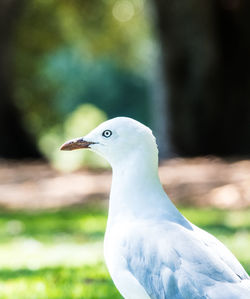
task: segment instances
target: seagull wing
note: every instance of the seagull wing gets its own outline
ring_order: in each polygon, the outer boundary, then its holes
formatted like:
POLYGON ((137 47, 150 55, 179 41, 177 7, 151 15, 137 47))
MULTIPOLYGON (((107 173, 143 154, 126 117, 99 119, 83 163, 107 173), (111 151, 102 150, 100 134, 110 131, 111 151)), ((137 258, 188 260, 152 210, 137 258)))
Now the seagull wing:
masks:
POLYGON ((126 260, 128 269, 144 288, 152 299, 171 298, 171 299, 192 298, 208 298, 219 299, 223 298, 232 299, 250 299, 250 281, 248 275, 240 264, 227 248, 216 239, 209 234, 192 225, 189 229, 184 227, 180 224, 167 221, 150 221, 137 221, 132 229, 123 243, 123 255, 126 260))
POLYGON ((246 271, 245 270, 236 258, 227 247, 226 247, 217 239, 212 235, 205 231, 192 224, 191 225, 193 228, 195 234, 199 239, 199 240, 207 246, 211 251, 215 252, 218 256, 237 276, 243 280, 245 279, 249 279, 249 277, 246 271))

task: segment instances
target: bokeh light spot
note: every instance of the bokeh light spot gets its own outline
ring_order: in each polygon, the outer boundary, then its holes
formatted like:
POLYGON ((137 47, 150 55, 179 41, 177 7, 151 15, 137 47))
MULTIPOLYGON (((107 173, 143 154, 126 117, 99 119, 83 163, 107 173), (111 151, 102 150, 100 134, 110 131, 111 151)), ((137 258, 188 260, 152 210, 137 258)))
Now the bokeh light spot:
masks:
POLYGON ((115 19, 116 19, 120 22, 126 22, 130 20, 134 15, 135 12, 133 4, 130 1, 126 0, 118 0, 114 5, 112 12, 115 19))

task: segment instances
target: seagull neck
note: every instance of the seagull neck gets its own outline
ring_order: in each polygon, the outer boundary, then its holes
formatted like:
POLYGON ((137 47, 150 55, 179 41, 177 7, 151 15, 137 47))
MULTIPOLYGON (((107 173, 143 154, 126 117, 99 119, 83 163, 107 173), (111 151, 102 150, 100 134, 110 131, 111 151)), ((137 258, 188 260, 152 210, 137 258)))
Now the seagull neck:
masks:
POLYGON ((159 181, 158 172, 158 155, 150 155, 145 152, 143 153, 139 152, 135 153, 131 156, 127 157, 125 161, 123 160, 116 163, 112 166, 113 174, 112 187, 118 186, 124 190, 122 191, 132 191, 133 187, 143 185, 140 187, 146 188, 150 185, 154 184, 159 181))
POLYGON ((150 159, 145 159, 145 155, 135 155, 134 157, 127 159, 126 163, 122 162, 113 166, 113 174, 109 208, 109 221, 113 221, 121 219, 121 213, 128 218, 130 217, 148 217, 149 215, 153 217, 158 215, 179 213, 165 193, 160 182, 158 174, 158 158, 157 156, 150 159))

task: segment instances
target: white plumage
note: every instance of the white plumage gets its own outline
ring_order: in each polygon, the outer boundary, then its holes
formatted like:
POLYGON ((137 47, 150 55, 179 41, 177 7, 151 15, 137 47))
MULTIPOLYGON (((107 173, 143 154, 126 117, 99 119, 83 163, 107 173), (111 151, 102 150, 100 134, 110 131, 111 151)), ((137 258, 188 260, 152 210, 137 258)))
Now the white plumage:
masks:
POLYGON ((71 149, 87 147, 101 155, 109 161, 113 170, 113 177, 110 198, 109 213, 104 245, 104 255, 108 269, 116 286, 125 299, 161 299, 165 298, 178 299, 188 298, 235 299, 250 299, 250 278, 241 265, 234 256, 223 244, 210 234, 200 229, 188 221, 176 208, 168 198, 163 189, 158 176, 158 152, 155 140, 150 129, 135 120, 123 117, 119 117, 103 123, 85 137, 68 142, 63 145, 62 149, 71 149))

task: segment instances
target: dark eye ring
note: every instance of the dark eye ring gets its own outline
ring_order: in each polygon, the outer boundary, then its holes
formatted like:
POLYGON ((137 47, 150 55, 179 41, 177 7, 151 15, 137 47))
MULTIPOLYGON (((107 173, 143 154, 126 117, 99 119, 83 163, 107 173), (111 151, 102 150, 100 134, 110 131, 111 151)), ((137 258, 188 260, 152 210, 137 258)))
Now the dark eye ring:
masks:
POLYGON ((112 135, 112 131, 110 130, 105 130, 104 132, 103 130, 102 136, 104 136, 106 138, 110 137, 112 135))

